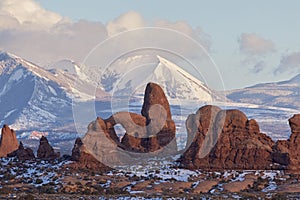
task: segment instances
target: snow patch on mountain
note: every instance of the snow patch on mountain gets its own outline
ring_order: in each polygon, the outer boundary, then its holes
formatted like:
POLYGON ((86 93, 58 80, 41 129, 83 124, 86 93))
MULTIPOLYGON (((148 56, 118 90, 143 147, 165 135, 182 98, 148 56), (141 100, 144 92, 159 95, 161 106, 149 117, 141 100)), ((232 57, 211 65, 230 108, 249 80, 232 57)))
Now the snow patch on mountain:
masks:
POLYGON ((204 102, 211 102, 215 96, 214 92, 207 87, 204 83, 174 63, 158 55, 156 57, 156 62, 147 57, 135 56, 132 58, 128 58, 122 61, 117 61, 115 65, 105 70, 104 75, 101 80, 101 84, 104 89, 115 97, 122 97, 130 96, 130 98, 143 98, 144 86, 149 82, 154 82, 159 84, 164 90, 166 95, 169 100, 175 99, 182 100, 196 100, 204 102))

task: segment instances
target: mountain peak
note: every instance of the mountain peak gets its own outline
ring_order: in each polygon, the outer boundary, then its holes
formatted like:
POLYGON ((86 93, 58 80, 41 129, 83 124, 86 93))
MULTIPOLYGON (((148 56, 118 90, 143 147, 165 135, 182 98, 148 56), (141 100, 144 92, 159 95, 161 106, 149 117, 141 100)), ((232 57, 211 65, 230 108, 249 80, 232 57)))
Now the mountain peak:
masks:
MULTIPOLYGON (((176 93, 183 93, 188 96, 182 98, 197 99, 205 101, 212 101, 212 93, 208 87, 201 81, 174 63, 158 55, 157 56, 159 63, 154 71, 155 77, 159 82, 163 82, 168 83, 166 86, 166 91, 172 90, 173 92, 167 94, 172 98, 178 98, 178 94, 177 96, 176 93), (168 85, 172 85, 172 87, 168 88, 168 85)), ((165 85, 164 83, 160 84, 165 85)))
POLYGON ((159 66, 159 64, 165 65, 164 66, 169 68, 173 70, 185 71, 183 70, 177 65, 169 60, 168 60, 165 58, 161 56, 158 55, 156 56, 159 61, 159 63, 157 67, 159 66))
POLYGON ((12 59, 22 59, 20 57, 16 55, 6 51, 1 51, 0 49, 0 61, 2 61, 12 59))
MULTIPOLYGON (((198 87, 203 87, 204 85, 204 83, 197 78, 192 75, 188 72, 177 65, 169 60, 158 55, 157 56, 158 60, 159 58, 159 63, 163 65, 163 66, 175 71, 178 71, 176 72, 182 75, 180 76, 183 76, 188 79, 189 79, 194 82, 198 85, 200 86, 198 87)), ((159 66, 158 64, 157 68, 159 66)))
POLYGON ((300 85, 300 74, 299 74, 295 76, 288 81, 290 83, 299 83, 300 85))

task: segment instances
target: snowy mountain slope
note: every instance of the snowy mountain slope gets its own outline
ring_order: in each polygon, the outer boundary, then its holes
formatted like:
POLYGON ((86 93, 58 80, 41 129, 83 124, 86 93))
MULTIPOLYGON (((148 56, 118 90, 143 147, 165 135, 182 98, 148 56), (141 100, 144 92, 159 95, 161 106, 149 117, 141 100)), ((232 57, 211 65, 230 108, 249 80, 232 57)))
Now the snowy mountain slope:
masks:
POLYGON ((100 88, 98 87, 98 83, 92 80, 88 71, 84 71, 84 68, 77 63, 73 61, 69 60, 62 60, 55 62, 50 65, 46 67, 51 74, 50 80, 52 80, 56 82, 64 88, 68 94, 73 95, 73 97, 80 101, 93 100, 95 99, 100 100, 107 99, 109 95, 100 88), (95 91, 96 88, 96 93, 95 91))
POLYGON ((47 70, 14 55, 4 52, 0 52, 0 127, 4 124, 13 124, 13 128, 17 130, 59 130, 66 129, 69 131, 75 131, 72 110, 72 104, 74 99, 78 102, 95 99, 95 94, 97 99, 104 98, 108 95, 100 89, 95 92, 94 86, 80 73, 80 68, 77 64, 67 62, 61 63, 51 70, 47 70), (74 71, 67 71, 65 63, 69 64, 68 68, 73 67, 74 71))
POLYGON ((23 129, 28 130, 36 129, 41 130, 53 129, 53 127, 61 126, 68 123, 71 123, 71 105, 72 101, 65 90, 56 81, 56 77, 49 72, 22 59, 6 53, 0 53, 0 104, 0 127, 4 124, 13 124, 13 128, 17 130, 23 129))
POLYGON ((240 89, 226 92, 227 94, 227 98, 232 100, 232 101, 245 103, 249 103, 261 105, 272 106, 282 107, 296 109, 300 109, 300 75, 298 75, 287 81, 278 82, 270 83, 265 83, 252 86, 244 89, 240 89))
POLYGON ((143 96, 144 86, 149 82, 153 82, 157 83, 162 87, 166 94, 167 98, 171 101, 175 99, 182 100, 196 100, 204 102, 211 102, 217 95, 202 82, 172 62, 160 56, 156 56, 156 62, 151 62, 139 65, 139 59, 144 59, 143 63, 146 58, 136 57, 128 61, 128 59, 123 62, 124 67, 119 64, 114 68, 105 69, 107 78, 105 76, 101 81, 102 86, 106 91, 111 93, 115 97, 119 97, 128 96, 140 98, 143 96))

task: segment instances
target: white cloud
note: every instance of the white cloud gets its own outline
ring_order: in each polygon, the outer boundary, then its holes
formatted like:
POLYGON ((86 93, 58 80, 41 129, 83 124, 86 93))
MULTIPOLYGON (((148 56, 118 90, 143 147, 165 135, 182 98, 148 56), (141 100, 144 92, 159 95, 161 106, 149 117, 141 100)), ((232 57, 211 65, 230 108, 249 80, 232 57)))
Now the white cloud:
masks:
POLYGON ((142 16, 138 13, 134 11, 130 11, 124 14, 123 14, 114 20, 108 23, 107 26, 108 35, 111 36, 121 32, 125 31, 142 27, 147 26, 147 25, 142 16))
POLYGON ((1 17, 2 19, 0 25, 0 29, 17 28, 21 28, 19 27, 26 28, 32 29, 30 28, 46 29, 51 27, 61 22, 66 21, 63 17, 53 12, 48 11, 42 8, 39 4, 32 0, 0 0, 0 15, 5 17, 5 19, 1 17), (9 18, 9 22, 6 23, 2 22, 9 18))
MULTIPOLYGON (((160 20, 153 23, 148 22, 137 12, 131 11, 123 14, 105 25, 100 22, 92 22, 84 20, 73 22, 56 13, 46 10, 33 0, 0 0, 0 49, 13 53, 41 65, 46 65, 51 62, 63 59, 70 59, 81 62, 89 52, 94 47, 106 39, 118 33, 125 31, 143 27, 161 27, 175 30, 185 34, 199 41, 206 49, 210 49, 210 40, 208 35, 203 32, 200 28, 195 29, 185 22, 177 22, 173 23, 165 20, 160 20)), ((194 50, 183 41, 174 40, 170 45, 170 40, 164 42, 159 32, 157 35, 153 35, 153 43, 159 43, 165 46, 172 45, 186 54, 194 55, 194 50)), ((145 38, 139 35, 135 40, 126 41, 123 45, 133 45, 142 43, 145 38)), ((110 46, 106 48, 116 48, 116 46, 110 46)))
POLYGON ((255 56, 259 56, 264 55, 268 53, 275 52, 275 46, 273 42, 271 40, 261 37, 254 33, 243 33, 238 40, 239 44, 239 47, 241 52, 251 56, 253 55, 255 56))
POLYGON ((290 72, 294 72, 299 73, 300 67, 300 52, 294 52, 287 55, 283 55, 280 62, 279 66, 277 68, 274 73, 277 74, 277 73, 290 72))
POLYGON ((64 24, 58 25, 48 30, 33 30, 13 29, 0 31, 0 47, 5 50, 41 65, 45 65, 51 62, 63 59, 70 59, 81 62, 89 51, 97 44, 107 38, 106 27, 100 23, 84 21, 83 20, 75 23, 64 24))
POLYGON ((192 38, 197 40, 205 49, 209 51, 211 47, 211 39, 209 35, 199 28, 194 29, 187 23, 183 21, 173 22, 175 23, 170 22, 166 20, 160 20, 156 22, 155 21, 154 26, 159 27, 170 29, 172 29, 179 32, 184 34, 192 38))

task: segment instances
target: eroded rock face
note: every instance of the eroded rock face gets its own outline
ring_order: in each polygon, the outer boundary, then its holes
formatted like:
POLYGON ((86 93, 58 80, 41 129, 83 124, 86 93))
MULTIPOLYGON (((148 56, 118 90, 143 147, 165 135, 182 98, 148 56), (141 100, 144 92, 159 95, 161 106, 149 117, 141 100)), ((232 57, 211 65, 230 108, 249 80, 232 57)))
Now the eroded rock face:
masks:
POLYGON ((289 120, 289 124, 291 128, 291 134, 289 139, 287 140, 281 140, 277 141, 273 148, 274 149, 273 158, 274 162, 287 166, 287 169, 292 170, 299 170, 300 168, 300 114, 296 114, 291 118, 289 120))
POLYGON ((200 157, 202 158, 208 154, 214 145, 214 141, 213 137, 215 137, 213 133, 213 125, 215 121, 216 116, 221 109, 216 106, 207 105, 202 107, 194 114, 189 115, 186 121, 186 127, 188 134, 187 145, 184 153, 181 159, 181 164, 186 167, 193 169, 200 165, 201 161, 200 157), (205 140, 206 137, 206 142, 205 140))
POLYGON ((37 158, 42 159, 49 160, 53 160, 59 158, 60 154, 59 152, 55 152, 53 148, 49 143, 46 137, 42 136, 41 140, 40 138, 40 143, 37 152, 37 158))
MULTIPOLYGON (((172 120, 170 108, 169 103, 162 89, 158 84, 152 83, 148 83, 145 92, 144 101, 141 113, 146 119, 147 130, 147 134, 150 138, 152 136, 157 138, 152 140, 154 141, 149 141, 150 148, 152 144, 158 144, 158 148, 153 148, 149 151, 154 151, 169 144, 175 137, 176 127, 174 121, 172 120)), ((175 139, 172 146, 176 147, 175 139)))
MULTIPOLYGON (((142 116, 146 117, 147 120, 152 120, 150 119, 156 118, 151 114, 154 114, 150 112, 154 111, 152 107, 154 105, 159 105, 164 109, 166 117, 167 119, 171 119, 171 113, 169 103, 162 89, 158 84, 152 83, 148 83, 146 87, 145 93, 144 96, 144 101, 141 112, 142 116)), ((159 113, 160 115, 162 114, 160 113, 159 113)))
POLYGON ((300 114, 296 114, 298 115, 294 115, 293 117, 289 119, 289 123, 291 128, 291 133, 292 131, 289 141, 288 139, 289 145, 289 150, 290 156, 289 154, 290 159, 290 163, 288 168, 292 170, 299 170, 300 168, 300 114))
POLYGON ((145 91, 144 102, 141 113, 143 115, 127 112, 117 112, 107 119, 102 119, 98 117, 97 120, 98 125, 107 137, 120 148, 127 151, 145 153, 150 152, 154 152, 163 148, 167 145, 169 145, 174 149, 169 151, 177 152, 177 147, 175 137, 175 124, 171 117, 170 107, 167 99, 163 91, 160 86, 154 83, 148 83, 145 91), (122 139, 118 138, 114 129, 117 124, 122 125, 126 132, 122 139))
POLYGON ((107 119, 103 119, 99 117, 94 121, 89 124, 87 134, 81 139, 85 147, 85 151, 90 154, 99 161, 104 164, 111 167, 126 166, 139 161, 155 156, 163 157, 172 155, 177 153, 177 148, 175 134, 175 124, 171 117, 170 106, 164 93, 160 86, 154 83, 148 83, 145 92, 144 103, 140 114, 128 112, 121 112, 115 113, 107 119), (117 124, 121 125, 127 131, 122 138, 119 138, 116 133, 114 128, 117 124))
POLYGON ((22 143, 21 141, 17 150, 9 154, 8 153, 8 157, 17 157, 18 159, 18 160, 22 161, 27 160, 31 160, 35 158, 35 156, 32 149, 28 148, 24 148, 23 144, 22 143))
POLYGON ((258 125, 255 120, 248 120, 244 113, 238 110, 222 110, 214 106, 207 106, 200 108, 196 115, 190 115, 187 120, 187 130, 189 135, 196 136, 180 160, 182 166, 192 169, 267 169, 271 168, 272 160, 272 147, 275 143, 267 135, 260 133, 258 125))
POLYGON ((158 150, 168 145, 173 146, 175 151, 177 151, 177 146, 175 140, 173 140, 175 137, 175 124, 171 117, 171 113, 169 103, 162 89, 158 84, 152 83, 148 83, 145 90, 144 101, 141 112, 142 116, 137 116, 131 117, 133 122, 139 126, 139 129, 135 129, 134 133, 127 131, 126 127, 123 126, 127 132, 123 138, 121 143, 135 151, 142 152, 153 152, 158 150))
POLYGON ((87 150, 84 145, 81 139, 79 138, 77 138, 75 142, 74 146, 72 150, 71 160, 76 161, 76 162, 71 165, 74 168, 79 169, 83 169, 96 170, 99 172, 103 172, 109 170, 110 168, 106 166, 93 157, 87 150))
POLYGON ((17 150, 19 145, 17 140, 16 135, 14 130, 9 128, 9 126, 5 125, 4 125, 2 129, 2 132, 0 142, 0 157, 6 157, 7 155, 7 154, 11 153, 16 150, 17 150))

